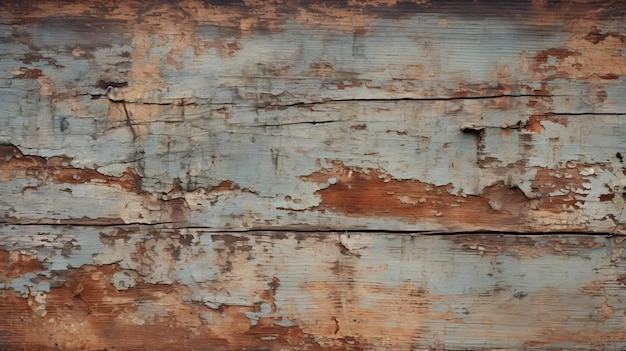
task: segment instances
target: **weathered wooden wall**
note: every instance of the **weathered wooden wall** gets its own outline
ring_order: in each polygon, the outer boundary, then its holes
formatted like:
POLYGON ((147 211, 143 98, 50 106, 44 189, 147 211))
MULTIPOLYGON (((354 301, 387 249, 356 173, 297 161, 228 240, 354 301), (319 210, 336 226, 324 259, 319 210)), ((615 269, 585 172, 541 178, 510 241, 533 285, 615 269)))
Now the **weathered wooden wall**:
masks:
POLYGON ((340 1, 58 1, 0 1, 0 231, 0 349, 132 350, 179 349, 261 349, 284 350, 339 349, 617 349, 626 346, 626 270, 624 257, 626 158, 626 1, 340 1))
POLYGON ((618 350, 626 346, 625 243, 621 237, 554 235, 535 236, 487 235, 416 236, 384 233, 297 233, 289 232, 217 233, 196 229, 167 229, 137 226, 121 227, 11 226, 6 229, 0 261, 6 269, 0 274, 5 290, 0 290, 2 349, 121 350, 350 350, 571 349, 618 350))

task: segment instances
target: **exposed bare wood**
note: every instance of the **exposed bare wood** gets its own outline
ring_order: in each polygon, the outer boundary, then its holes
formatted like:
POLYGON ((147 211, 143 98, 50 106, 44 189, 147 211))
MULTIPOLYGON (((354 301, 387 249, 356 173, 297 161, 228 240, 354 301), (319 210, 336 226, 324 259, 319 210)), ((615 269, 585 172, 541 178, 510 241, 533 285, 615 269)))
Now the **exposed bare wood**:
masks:
POLYGON ((494 4, 373 2, 344 5, 311 2, 262 3, 132 2, 102 7, 97 1, 67 4, 42 1, 24 4, 4 3, 2 13, 3 69, 2 99, 3 193, 13 200, 1 203, 4 221, 12 223, 188 223, 220 229, 297 228, 425 230, 472 230, 620 232, 623 228, 623 164, 624 72, 623 2, 494 4))
POLYGON ((68 2, 44 1, 0 1, 0 314, 0 349, 276 349, 507 349, 584 348, 613 350, 626 346, 625 309, 620 292, 624 282, 623 251, 626 136, 626 46, 625 1, 530 2, 452 1, 183 1, 68 2))
POLYGON ((626 346, 624 286, 626 279, 623 237, 548 235, 535 236, 491 234, 477 235, 413 236, 405 234, 284 232, 218 233, 192 229, 173 230, 138 227, 8 226, 1 236, 0 256, 5 290, 0 290, 0 312, 12 327, 0 328, 3 349, 137 350, 208 349, 344 350, 419 349, 566 349, 579 348, 614 350, 626 346))

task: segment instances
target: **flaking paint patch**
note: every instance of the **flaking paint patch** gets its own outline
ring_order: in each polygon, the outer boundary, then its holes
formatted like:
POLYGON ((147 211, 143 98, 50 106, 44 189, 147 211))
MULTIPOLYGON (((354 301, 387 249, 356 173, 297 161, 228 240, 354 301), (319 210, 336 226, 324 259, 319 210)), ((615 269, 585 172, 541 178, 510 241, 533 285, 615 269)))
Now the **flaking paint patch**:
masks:
MULTIPOLYGON (((47 2, 36 4, 29 21, 19 21, 19 12, 7 11, 3 16, 23 25, 5 32, 17 38, 8 59, 18 76, 5 96, 6 116, 33 116, 17 120, 4 120, 0 140, 18 147, 26 154, 45 158, 68 157, 73 167, 121 178, 127 171, 141 178, 141 190, 151 195, 129 199, 103 186, 95 192, 69 186, 33 194, 34 179, 24 179, 21 185, 32 198, 59 196, 69 212, 81 213, 80 223, 127 223, 184 222, 220 228, 266 228, 278 226, 308 226, 411 229, 444 229, 445 211, 441 211, 440 221, 419 226, 396 219, 342 218, 340 213, 305 211, 321 204, 316 192, 326 186, 303 181, 301 177, 318 171, 334 159, 351 168, 374 169, 399 181, 407 180, 451 188, 450 193, 479 196, 496 183, 519 187, 527 197, 532 197, 532 173, 573 161, 600 166, 613 162, 609 148, 620 141, 619 116, 590 114, 620 112, 619 92, 624 81, 606 65, 594 70, 590 62, 604 62, 621 51, 622 34, 601 15, 612 8, 586 14, 576 7, 548 15, 536 9, 553 8, 545 4, 521 11, 519 18, 502 20, 474 8, 483 18, 454 15, 457 4, 445 8, 447 25, 440 26, 441 15, 434 4, 362 4, 354 6, 285 3, 272 7, 265 4, 202 4, 191 1, 179 4, 159 3, 147 6, 130 3, 108 11, 86 4, 80 9, 55 5, 55 16, 45 15, 52 5, 47 2), (104 81, 116 86, 126 101, 138 137, 135 141, 119 105, 104 98, 104 81), (81 212, 81 203, 71 208, 71 190, 103 204, 100 214, 81 212), (102 19, 92 25, 104 32, 124 35, 96 38, 78 18, 86 13, 102 19), (226 181, 249 191, 205 195, 226 181), (154 201, 164 196, 179 183, 183 190, 177 200, 166 205, 154 201), (483 139, 459 131, 468 122, 485 126, 483 139), (63 26, 68 26, 66 41, 48 33, 63 33, 63 26), (591 115, 580 118, 555 115, 569 112, 591 115), (591 134, 583 134, 585 123, 596 125, 591 134), (114 203, 129 202, 129 209, 114 209, 114 203), (486 25, 498 25, 501 31, 484 32, 486 25), (261 16, 247 19, 250 8, 261 16), (565 71, 582 67, 577 76, 565 71), (486 38, 477 44, 472 39, 478 36, 486 38), (519 38, 514 48, 509 37, 519 38), (532 116, 549 116, 539 122, 532 116)), ((51 214, 41 200, 35 211, 23 206, 5 209, 14 218, 67 223, 80 220, 67 213, 51 214)), ((587 206, 575 214, 561 215, 552 231, 570 226, 607 228, 587 206)), ((553 213, 536 213, 542 228, 554 219, 553 213)), ((498 201, 490 200, 493 208, 501 208, 498 201)), ((622 216, 618 208, 609 215, 622 216)))
POLYGON ((31 253, 24 253, 17 251, 8 251, 0 250, 0 281, 5 283, 15 278, 23 275, 27 273, 35 273, 44 270, 42 263, 38 260, 37 256, 31 253))
MULTIPOLYGON (((403 217, 407 222, 428 221, 444 216, 455 218, 465 228, 479 228, 486 225, 484 221, 497 220, 498 216, 521 218, 524 214, 526 198, 519 190, 503 188, 501 184, 485 189, 482 197, 466 196, 452 193, 451 186, 436 186, 413 181, 400 181, 392 179, 387 175, 381 174, 374 170, 345 168, 342 164, 336 164, 332 170, 323 170, 306 178, 324 180, 335 179, 334 184, 317 192, 322 200, 316 211, 328 209, 351 216, 366 217, 403 217), (500 201, 497 209, 489 202, 498 201, 505 196, 507 201, 500 201), (500 191, 506 194, 499 195, 500 191)), ((517 228, 518 222, 511 228, 517 228)))
POLYGON ((94 170, 76 168, 71 165, 72 160, 66 157, 53 157, 45 158, 37 156, 24 155, 19 149, 12 145, 0 145, 0 152, 4 159, 0 164, 4 175, 0 180, 9 181, 20 176, 30 176, 38 178, 42 182, 48 181, 58 183, 85 184, 83 183, 92 182, 101 184, 118 186, 128 192, 133 193, 141 192, 141 179, 129 169, 125 170, 120 177, 108 177, 94 170))
MULTIPOLYGON (((312 202, 303 202, 301 196, 296 203, 291 196, 285 196, 284 205, 279 205, 273 199, 266 200, 269 206, 276 206, 276 216, 285 211, 305 217, 308 209, 322 209, 323 194, 330 194, 336 203, 327 207, 336 214, 343 212, 353 216, 363 203, 377 218, 392 217, 386 214, 395 206, 405 210, 398 212, 407 224, 415 222, 415 218, 444 217, 459 210, 471 200, 490 206, 481 208, 494 211, 495 215, 521 216, 520 208, 503 209, 507 192, 502 193, 497 187, 519 188, 531 202, 524 206, 534 209, 533 217, 542 216, 549 212, 569 211, 572 219, 560 219, 564 224, 578 228, 591 220, 603 221, 602 228, 609 228, 606 215, 598 216, 601 211, 606 211, 616 218, 620 217, 622 198, 613 196, 614 205, 599 204, 598 200, 616 192, 597 191, 605 184, 610 190, 621 185, 622 173, 614 173, 619 161, 613 153, 604 159, 613 161, 610 166, 587 164, 574 161, 560 161, 551 171, 540 168, 530 170, 524 175, 504 174, 496 167, 502 156, 485 150, 498 150, 498 134, 488 133, 485 138, 484 154, 489 155, 480 165, 489 176, 482 179, 480 199, 460 193, 449 185, 443 186, 410 180, 397 180, 384 169, 373 170, 366 168, 340 166, 341 162, 329 163, 330 168, 323 168, 317 181, 314 173, 299 178, 311 192, 312 202), (590 169, 607 169, 612 176, 598 178, 590 169), (386 203, 375 203, 362 200, 374 192, 386 203), (592 218, 578 217, 575 212, 584 208, 592 218), (403 193, 402 184, 413 184, 410 194, 403 193), (586 198, 593 193, 594 200, 588 204, 586 198), (592 184, 582 178, 599 179, 592 184), (331 189, 341 190, 333 196, 331 189), (448 203, 437 197, 448 198, 448 203)), ((50 205, 40 199, 56 197, 57 205, 65 200, 67 208, 76 207, 74 199, 93 196, 93 189, 100 188, 107 192, 97 198, 100 204, 98 216, 94 218, 90 208, 77 207, 69 218, 61 216, 56 219, 66 222, 112 221, 119 222, 182 222, 186 220, 201 221, 207 211, 219 210, 213 203, 235 201, 247 193, 252 202, 260 195, 253 190, 242 188, 230 181, 223 181, 208 190, 186 191, 178 178, 165 194, 150 194, 143 190, 143 178, 128 169, 118 177, 104 175, 94 170, 74 168, 70 158, 60 157, 43 158, 25 155, 17 148, 6 144, 2 166, 8 181, 3 183, 6 187, 14 183, 23 189, 21 197, 23 205, 15 201, 5 214, 34 212, 32 218, 50 205), (117 193, 126 206, 121 209, 111 195, 117 193)), ((542 127, 539 134, 534 126, 529 134, 526 126, 513 129, 519 143, 535 139, 559 142, 556 137, 567 134, 569 128, 573 128, 572 135, 583 129, 583 122, 551 117, 538 119, 542 127)), ((254 214, 233 220, 233 227, 241 225, 262 227, 274 225, 275 221, 260 218, 254 214)), ((568 146, 564 150, 552 149, 552 156, 544 156, 544 160, 571 159, 581 155, 576 146, 568 146)), ((524 154, 508 161, 520 165, 536 162, 538 158, 524 159, 524 154)), ((615 118, 602 117, 610 126, 618 122, 615 118)), ((233 212, 223 207, 223 216, 232 216, 233 212)), ((596 154, 604 149, 582 148, 596 154)), ((272 213, 264 213, 265 218, 271 218, 272 213)), ((612 130, 613 137, 617 139, 618 134, 612 130)), ((592 159, 590 154, 585 153, 585 158, 592 159)), ((525 203, 525 199, 520 198, 518 203, 525 203)), ((609 145, 610 141, 604 141, 602 145, 609 145)))
MULTIPOLYGON (((12 248, 39 253, 42 264, 58 260, 54 247, 65 247, 67 242, 82 243, 68 248, 66 254, 85 257, 86 264, 55 269, 48 272, 49 291, 14 300, 6 289, 0 292, 12 306, 23 306, 32 316, 31 325, 48 332, 58 325, 53 339, 38 338, 40 345, 50 345, 55 342, 67 348, 113 348, 138 344, 172 347, 174 340, 185 337, 189 346, 219 342, 229 349, 260 342, 295 349, 310 342, 318 347, 341 348, 359 344, 369 349, 392 345, 402 348, 406 345, 424 347, 445 330, 445 347, 519 347, 528 339, 554 346, 564 341, 566 333, 597 327, 597 321, 604 321, 596 335, 586 334, 589 340, 577 339, 578 344, 598 342, 611 334, 616 341, 622 338, 624 303, 619 301, 619 291, 609 287, 623 267, 611 263, 624 242, 597 236, 556 235, 536 236, 512 235, 412 236, 376 233, 284 234, 257 232, 242 234, 211 233, 197 229, 158 229, 148 226, 127 230, 120 228, 25 227, 17 234, 4 225, 1 249, 12 248), (501 334, 481 333, 487 325, 515 326, 515 335, 503 339, 501 334), (550 322, 553 333, 545 334, 542 326, 532 322, 538 315, 550 322), (119 281, 131 276, 136 285, 120 290, 119 281), (91 241, 95 236, 100 243, 96 254, 88 252, 97 246, 91 241), (584 301, 586 308, 582 311, 575 301, 584 301), (155 333, 169 337, 146 337, 155 333)), ((31 342, 14 335, 11 340, 23 346, 31 342)), ((22 279, 32 279, 28 272, 22 279)))
POLYGON ((570 79, 585 79, 589 82, 596 83, 607 83, 626 74, 626 61, 621 53, 626 41, 621 33, 613 32, 603 33, 597 28, 592 26, 586 34, 579 30, 566 43, 565 48, 554 48, 541 53, 536 58, 538 64, 542 65, 547 75, 546 79, 557 77, 566 77, 570 79))
POLYGON ((25 225, 1 225, 0 252, 9 252, 12 268, 17 254, 32 258, 2 282, 0 309, 12 326, 1 337, 13 348, 115 349, 168 349, 185 348, 367 349, 622 348, 624 344, 622 243, 598 236, 467 236, 429 237, 375 233, 211 233, 221 229, 280 228, 422 230, 590 231, 618 233, 623 229, 624 175, 620 146, 623 141, 623 38, 620 25, 621 4, 523 3, 415 3, 388 1, 327 4, 300 2, 131 2, 108 7, 92 2, 65 4, 39 2, 0 4, 0 40, 6 50, 0 80, 0 140, 7 163, 0 163, 5 220, 25 225), (103 98, 104 82, 115 84, 126 101, 138 138, 133 138, 120 105, 103 98), (165 229, 162 222, 204 229, 165 229), (469 123, 481 127, 479 133, 461 131, 469 123), (110 224, 140 222, 152 225, 115 227, 110 224), (82 226, 45 226, 42 222, 82 226))
POLYGON ((22 237, 12 235, 16 228, 5 224, 1 236, 3 244, 7 248, 12 248, 13 252, 36 257, 39 265, 35 271, 25 271, 21 274, 16 271, 14 275, 5 277, 4 288, 11 289, 23 296, 37 296, 41 293, 49 293, 51 286, 58 285, 53 272, 66 270, 93 263, 93 256, 103 248, 99 240, 99 232, 94 228, 85 230, 82 234, 61 236, 57 234, 40 233, 34 236, 22 237))

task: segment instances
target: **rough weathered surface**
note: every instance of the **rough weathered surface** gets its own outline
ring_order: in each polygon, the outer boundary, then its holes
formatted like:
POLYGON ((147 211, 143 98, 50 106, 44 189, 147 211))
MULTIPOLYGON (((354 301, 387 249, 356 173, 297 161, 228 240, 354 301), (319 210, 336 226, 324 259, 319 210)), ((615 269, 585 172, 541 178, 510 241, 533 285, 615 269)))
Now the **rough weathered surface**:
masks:
POLYGON ((622 1, 331 1, 63 1, 0 1, 0 315, 0 349, 128 350, 133 349, 272 349, 279 350, 352 349, 617 349, 626 346, 623 246, 620 235, 626 232, 625 195, 626 119, 626 2, 622 1), (410 236, 419 233, 438 233, 442 236, 410 236))
POLYGON ((0 349, 122 350, 231 350, 254 349, 295 350, 350 350, 573 349, 616 350, 626 346, 625 316, 626 244, 622 237, 563 235, 476 235, 418 236, 377 233, 329 233, 295 232, 217 233, 194 229, 171 230, 140 226, 109 227, 27 226, 8 225, 0 237, 0 261, 4 291, 0 289, 0 312, 11 327, 0 321, 0 349))
POLYGON ((626 219, 623 215, 625 109, 624 2, 578 3, 527 2, 505 3, 425 2, 307 3, 160 1, 102 5, 101 0, 75 3, 35 2, 1 4, 0 37, 3 53, 0 63, 0 133, 2 178, 0 212, 5 223, 182 223, 219 229, 318 228, 332 229, 566 231, 620 232, 626 219), (107 86, 113 86, 110 98, 105 95, 107 86))

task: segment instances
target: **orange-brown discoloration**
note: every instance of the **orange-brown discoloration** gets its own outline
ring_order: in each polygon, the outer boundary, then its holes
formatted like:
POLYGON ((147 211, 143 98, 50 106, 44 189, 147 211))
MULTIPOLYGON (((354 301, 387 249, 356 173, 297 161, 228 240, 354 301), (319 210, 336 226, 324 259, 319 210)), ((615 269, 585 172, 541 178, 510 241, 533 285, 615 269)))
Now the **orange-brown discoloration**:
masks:
POLYGON ((0 282, 6 282, 30 272, 37 272, 46 269, 43 265, 34 255, 23 253, 16 251, 8 251, 0 250, 0 282))
POLYGON ((533 191, 535 191, 539 198, 536 204, 537 208, 555 213, 561 213, 565 211, 573 211, 585 202, 583 191, 585 184, 589 184, 589 180, 581 175, 581 171, 586 165, 576 165, 571 168, 562 168, 550 170, 546 169, 542 169, 538 170, 532 184, 533 191))
MULTIPOLYGON (((36 3, 15 4, 7 3, 0 6, 5 14, 21 19, 21 23, 34 21, 52 13, 60 17, 78 17, 82 16, 140 23, 154 21, 155 17, 163 19, 162 24, 180 23, 194 17, 202 18, 206 22, 224 29, 245 34, 263 31, 276 31, 283 30, 287 20, 294 17, 300 21, 309 25, 331 24, 340 30, 359 30, 361 34, 366 34, 371 21, 380 18, 393 18, 402 19, 414 14, 444 12, 449 15, 462 15, 474 17, 510 16, 511 4, 495 4, 488 2, 477 2, 470 6, 463 2, 442 4, 426 0, 406 1, 387 0, 373 1, 350 0, 346 3, 320 3, 313 1, 276 1, 250 0, 230 2, 218 1, 199 1, 187 0, 174 3, 164 0, 145 4, 138 2, 128 2, 111 7, 104 7, 92 2, 81 4, 60 4, 55 1, 40 1, 36 3)), ((524 14, 530 22, 539 25, 551 25, 567 19, 570 26, 572 16, 579 21, 592 21, 619 13, 620 8, 609 3, 604 4, 596 3, 551 3, 544 1, 534 1, 531 9, 524 14)), ((597 29, 592 29, 590 39, 594 41, 603 39, 601 34, 594 34, 597 29)), ((528 10, 527 4, 521 4, 519 10, 528 10)))
MULTIPOLYGON (((72 350, 133 349, 170 350, 182 347, 186 349, 201 349, 207 347, 229 350, 237 350, 262 347, 285 349, 305 347, 309 350, 324 350, 310 335, 300 330, 298 326, 282 327, 274 323, 273 317, 262 319, 253 327, 244 312, 254 311, 251 307, 225 306, 219 310, 213 310, 199 303, 185 302, 181 297, 190 294, 186 287, 174 285, 150 285, 139 282, 137 286, 127 290, 117 291, 110 282, 113 276, 119 269, 113 265, 100 266, 86 266, 56 275, 64 282, 62 286, 55 287, 47 294, 43 303, 39 303, 32 297, 23 298, 9 290, 0 290, 0 310, 3 314, 12 316, 12 331, 3 330, 2 348, 8 350, 23 347, 46 350, 58 348, 72 350), (32 309, 37 307, 45 309, 45 316, 33 314, 32 309), (18 332, 32 328, 38 330, 36 334, 18 332)), ((338 339, 334 349, 343 350, 353 349, 354 344, 338 339)))
POLYGON ((13 145, 0 145, 0 179, 12 193, 2 204, 4 226, 0 228, 0 286, 0 349, 136 350, 205 349, 232 350, 496 349, 572 347, 618 349, 626 339, 620 290, 626 280, 621 263, 621 242, 588 236, 455 235, 467 231, 617 231, 624 219, 619 133, 589 133, 570 113, 620 128, 619 93, 626 73, 625 36, 617 31, 625 8, 621 2, 524 2, 396 0, 323 2, 290 0, 104 2, 100 1, 66 2, 45 0, 0 3, 0 21, 6 28, 0 40, 8 49, 9 79, 0 79, 4 91, 24 99, 7 108, 9 131, 0 138, 34 154, 26 155, 13 145), (119 129, 131 132, 137 160, 98 156, 98 169, 82 169, 90 152, 100 153, 124 135, 119 129), (350 238, 351 233, 286 232, 293 228, 336 230, 345 224, 347 230, 387 230, 350 238), (440 237, 398 234, 394 230, 432 230, 453 234, 440 237), (125 102, 108 100, 102 91, 112 85, 125 102), (221 230, 247 230, 270 227, 274 232, 212 233, 221 230), (112 281, 127 273, 131 285, 115 285, 112 281), (56 124, 63 115, 73 119, 72 127, 56 124), (69 33, 81 41, 66 40, 50 33, 69 33), (507 45, 504 35, 514 36, 521 44, 507 45), (327 169, 320 160, 340 159, 327 169), (512 149, 488 153, 501 145, 512 149), (592 145, 566 148, 578 142, 592 145), (45 235, 45 241, 27 240, 45 235))
POLYGON ((546 129, 541 125, 541 121, 546 117, 541 117, 533 116, 529 118, 527 123, 525 127, 528 131, 530 131, 534 133, 540 134, 546 129))
POLYGON ((547 121, 559 124, 565 127, 569 126, 566 118, 561 118, 553 116, 545 115, 536 115, 530 117, 527 122, 523 129, 530 131, 534 133, 541 134, 545 129, 541 122, 547 121))
POLYGON ((614 38, 618 40, 623 44, 626 44, 626 36, 616 32, 610 32, 602 33, 602 31, 593 25, 589 30, 589 34, 585 35, 584 39, 594 44, 597 44, 609 38, 614 38))
POLYGON ((359 271, 353 266, 359 263, 355 262, 338 262, 337 274, 339 283, 317 282, 306 284, 306 288, 312 299, 312 305, 317 306, 317 310, 309 313, 321 322, 307 326, 303 331, 315 335, 328 335, 325 345, 330 350, 342 344, 342 340, 351 340, 355 342, 362 340, 370 340, 375 341, 379 344, 410 344, 415 339, 411 336, 424 331, 421 327, 420 322, 421 316, 429 315, 442 321, 450 317, 443 311, 439 312, 433 311, 438 298, 416 284, 409 282, 393 288, 393 294, 388 286, 380 285, 364 286, 358 282, 359 274, 367 274, 367 272, 359 271), (386 309, 374 310, 360 302, 374 296, 376 305, 391 307, 386 309), (395 308, 397 299, 402 299, 402 308, 395 308), (410 325, 404 321, 411 321, 410 325))
POLYGON ((487 227, 492 223, 498 222, 502 227, 507 229, 518 228, 519 223, 507 224, 504 218, 522 218, 526 210, 526 198, 519 190, 508 188, 500 184, 485 189, 482 196, 464 196, 449 193, 453 189, 449 186, 436 186, 417 181, 409 180, 399 181, 388 177, 373 170, 348 169, 339 163, 331 170, 324 169, 304 178, 311 181, 324 182, 335 178, 335 184, 316 192, 321 198, 321 204, 314 209, 318 211, 331 210, 350 216, 365 217, 397 217, 411 223, 422 221, 438 221, 442 218, 454 218, 455 224, 464 229, 487 227))
POLYGON ((569 77, 569 72, 575 69, 579 69, 583 66, 575 60, 582 55, 580 52, 565 48, 554 48, 552 49, 545 50, 536 55, 535 60, 535 65, 532 70, 538 74, 546 74, 550 79, 563 78, 569 77), (563 62, 568 58, 570 64, 566 66, 563 62))
POLYGON ((33 177, 40 180, 44 183, 48 182, 74 184, 96 183, 119 187, 129 192, 138 194, 142 192, 141 187, 141 179, 134 171, 127 169, 121 177, 106 176, 92 169, 84 169, 76 168, 71 165, 71 159, 66 157, 52 157, 47 159, 42 157, 23 155, 19 149, 11 145, 0 145, 0 181, 7 181, 17 177, 33 177))
POLYGON ((616 32, 603 33, 593 25, 588 32, 579 31, 568 41, 564 47, 545 50, 539 53, 535 58, 533 69, 536 75, 548 80, 559 78, 581 80, 586 80, 587 82, 605 84, 622 76, 626 75, 626 58, 622 55, 622 51, 626 46, 626 37, 616 32))
MULTIPOLYGON (((127 168, 120 177, 102 174, 93 169, 77 168, 71 165, 72 159, 65 157, 56 157, 46 158, 35 156, 25 155, 16 147, 12 145, 0 145, 0 181, 8 181, 18 178, 34 178, 40 181, 37 185, 24 187, 22 191, 37 191, 40 186, 46 186, 52 184, 67 184, 67 187, 58 190, 72 195, 72 185, 85 184, 109 187, 114 191, 121 191, 132 195, 134 199, 140 200, 146 211, 139 219, 161 222, 185 222, 189 217, 191 210, 185 198, 187 191, 182 188, 179 180, 175 179, 171 187, 167 192, 160 194, 154 194, 142 189, 142 179, 133 169, 127 168)), ((196 190, 196 194, 210 201, 224 192, 243 192, 255 194, 255 192, 246 188, 241 188, 236 184, 230 181, 223 181, 217 185, 208 189, 200 188, 196 190)), ((124 218, 69 218, 57 219, 54 223, 65 224, 85 224, 97 222, 104 222, 108 224, 120 224, 125 222, 124 218)), ((17 218, 4 215, 4 220, 11 223, 30 222, 29 218, 17 218)), ((47 219, 39 219, 38 222, 47 223, 47 219)))
POLYGON ((13 78, 18 79, 35 79, 43 76, 43 72, 39 69, 35 69, 21 68, 18 71, 14 72, 13 78))
POLYGON ((375 233, 281 233, 213 234, 202 244, 202 230, 162 230, 134 227, 135 231, 124 232, 104 229, 103 243, 109 246, 121 240, 119 250, 126 252, 132 240, 136 246, 118 264, 87 265, 77 268, 53 272, 50 281, 55 283, 48 293, 19 296, 10 290, 0 290, 0 310, 14 328, 1 330, 5 349, 29 348, 82 350, 121 349, 201 349, 207 345, 225 350, 256 348, 290 350, 370 350, 384 347, 401 349, 428 345, 443 329, 463 337, 463 342, 443 338, 442 345, 501 344, 500 334, 508 333, 507 345, 537 344, 550 345, 565 341, 568 332, 587 329, 597 323, 605 323, 604 329, 595 334, 586 334, 590 343, 600 343, 624 338, 619 315, 625 308, 619 297, 619 285, 624 275, 621 269, 610 264, 620 257, 622 246, 619 237, 609 241, 593 236, 560 235, 534 236, 478 233, 436 237, 375 233), (212 309, 191 298, 194 288, 178 282, 149 283, 157 263, 173 276, 185 278, 185 272, 175 262, 198 259, 217 254, 225 260, 217 263, 220 268, 229 267, 220 279, 203 282, 201 290, 208 295, 252 296, 253 302, 236 299, 212 309), (137 283, 125 290, 115 289, 114 276, 123 272, 132 272, 137 283), (491 334, 504 323, 520 323, 515 332, 503 331, 491 334), (588 260, 596 269, 567 272, 588 260), (542 323, 531 323, 538 313, 553 331, 546 334, 542 323), (162 248, 178 244, 184 245, 177 256, 162 248), (263 311, 262 305, 266 306, 265 314, 252 323, 249 315, 263 311), (133 271, 119 266, 139 264, 133 271), (585 314, 575 302, 585 303, 585 314), (189 251, 195 246, 207 251, 189 251), (576 279, 561 280, 567 274, 576 279))

